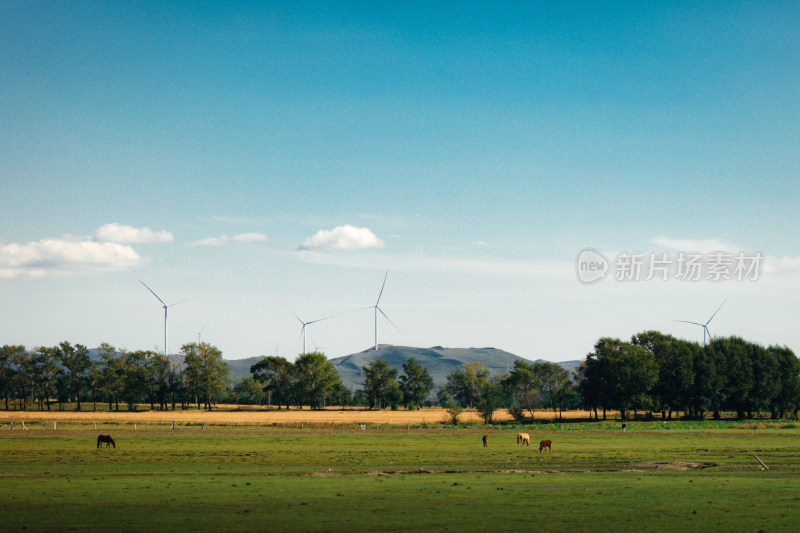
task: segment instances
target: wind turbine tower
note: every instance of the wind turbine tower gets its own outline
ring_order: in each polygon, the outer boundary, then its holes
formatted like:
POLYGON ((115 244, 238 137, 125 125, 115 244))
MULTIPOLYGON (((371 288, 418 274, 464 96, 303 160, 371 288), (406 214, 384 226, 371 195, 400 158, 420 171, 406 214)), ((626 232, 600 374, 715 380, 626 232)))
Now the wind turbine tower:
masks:
POLYGON ((198 345, 199 345, 203 342, 202 333, 208 324, 208 321, 200 330, 196 332, 192 332, 192 333, 196 333, 198 336, 198 345))
POLYGON ((168 328, 168 308, 179 304, 189 300, 196 297, 196 296, 191 297, 186 299, 169 305, 164 302, 150 287, 146 285, 143 281, 139 280, 141 284, 145 286, 158 300, 162 304, 164 311, 164 354, 166 358, 167 356, 168 346, 167 342, 168 328))
POLYGON ((708 339, 711 340, 711 336, 710 331, 708 328, 708 324, 710 323, 726 302, 728 298, 726 298, 715 312, 705 323, 701 323, 689 321, 681 320, 677 320, 675 321, 697 325, 702 327, 704 336, 703 346, 705 347, 706 343, 706 338, 708 335, 708 339))
POLYGON ((301 331, 301 335, 303 339, 303 354, 307 353, 306 350, 306 329, 309 325, 338 316, 340 315, 335 315, 307 322, 304 321, 296 314, 293 311, 289 310, 298 320, 302 324, 301 331))

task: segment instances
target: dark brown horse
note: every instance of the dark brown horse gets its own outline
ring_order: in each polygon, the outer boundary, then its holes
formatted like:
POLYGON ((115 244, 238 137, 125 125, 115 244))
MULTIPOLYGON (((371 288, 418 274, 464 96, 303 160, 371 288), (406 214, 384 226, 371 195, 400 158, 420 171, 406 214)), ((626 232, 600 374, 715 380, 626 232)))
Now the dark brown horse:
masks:
POLYGON ((107 448, 110 445, 114 447, 115 448, 116 447, 114 439, 109 435, 98 435, 97 440, 97 448, 99 448, 101 444, 101 443, 105 443, 107 448))
POLYGON ((487 435, 483 435, 482 440, 483 443, 483 447, 487 447, 488 441, 488 437, 487 435))
POLYGON ((552 444, 551 440, 542 440, 540 443, 540 453, 544 453, 542 451, 546 449, 550 454, 552 452, 551 448, 552 444))

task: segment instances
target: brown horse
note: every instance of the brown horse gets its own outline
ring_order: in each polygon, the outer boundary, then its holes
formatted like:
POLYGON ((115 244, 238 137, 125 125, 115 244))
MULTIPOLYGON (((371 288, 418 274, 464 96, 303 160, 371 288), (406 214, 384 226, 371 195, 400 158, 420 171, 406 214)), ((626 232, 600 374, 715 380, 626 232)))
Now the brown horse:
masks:
POLYGON ((528 433, 518 433, 517 438, 517 442, 518 446, 525 445, 530 446, 530 437, 528 433))
POLYGON ((116 447, 114 439, 109 435, 98 435, 97 440, 97 448, 99 448, 102 442, 106 444, 106 448, 110 445, 114 447, 115 448, 116 447))
POLYGON ((552 452, 551 448, 552 444, 551 440, 542 440, 540 443, 540 453, 544 453, 542 451, 546 449, 550 454, 552 452))
POLYGON ((488 437, 487 435, 483 435, 482 440, 483 443, 483 447, 487 447, 488 441, 488 437))

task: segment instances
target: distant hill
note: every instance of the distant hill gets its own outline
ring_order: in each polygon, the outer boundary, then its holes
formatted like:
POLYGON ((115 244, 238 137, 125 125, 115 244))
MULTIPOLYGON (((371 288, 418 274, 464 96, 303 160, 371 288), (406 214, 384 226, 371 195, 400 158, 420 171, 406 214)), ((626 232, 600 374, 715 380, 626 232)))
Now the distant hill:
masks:
MULTIPOLYGON (((398 375, 402 375, 402 365, 411 357, 415 358, 423 367, 427 368, 433 379, 436 386, 444 386, 447 382, 447 376, 466 363, 477 362, 484 364, 492 373, 506 374, 513 368, 515 360, 528 360, 500 349, 490 347, 482 348, 446 348, 439 346, 425 348, 385 345, 379 345, 378 351, 371 348, 356 354, 331 359, 344 385, 348 388, 360 388, 364 381, 364 374, 361 368, 373 360, 380 359, 386 360, 390 367, 398 370, 398 375)), ((558 363, 569 371, 578 366, 580 360, 558 363)))
MULTIPOLYGON (((427 368, 433 379, 436 386, 446 385, 448 375, 465 363, 474 362, 483 363, 493 373, 505 374, 513 368, 515 359, 529 360, 496 348, 446 348, 439 346, 424 348, 387 345, 380 345, 377 351, 372 348, 350 355, 331 359, 343 383, 348 389, 359 388, 363 385, 364 377, 361 367, 368 365, 370 361, 378 359, 386 360, 390 367, 398 370, 398 375, 402 375, 402 366, 409 357, 414 357, 423 367, 427 368)), ((257 356, 244 359, 226 360, 231 378, 236 381, 250 375, 250 367, 266 356, 257 356)), ((570 372, 581 363, 576 360, 557 363, 570 372)), ((176 365, 182 364, 183 358, 177 355, 169 355, 176 365)), ((97 349, 92 349, 89 356, 95 360, 99 359, 96 353, 97 349)))
POLYGON ((234 381, 238 381, 245 377, 251 376, 250 369, 252 365, 265 358, 267 356, 257 356, 244 359, 230 360, 223 360, 228 366, 230 376, 232 377, 234 381))

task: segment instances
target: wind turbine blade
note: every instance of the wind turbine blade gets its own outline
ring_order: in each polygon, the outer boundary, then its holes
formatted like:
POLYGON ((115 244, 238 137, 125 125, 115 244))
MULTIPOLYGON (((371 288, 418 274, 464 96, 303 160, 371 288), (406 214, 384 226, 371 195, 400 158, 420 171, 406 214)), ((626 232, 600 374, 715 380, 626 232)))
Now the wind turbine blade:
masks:
POLYGON ((180 301, 169 305, 169 307, 172 307, 185 302, 193 299, 199 297, 199 295, 196 295, 191 297, 180 301))
POLYGON ((311 324, 337 317, 342 316, 343 313, 335 315, 334 315, 318 319, 305 323, 307 324, 311 324))
POLYGON ((705 324, 690 321, 680 320, 674 320, 678 322, 693 324, 696 325, 703 327, 705 327, 705 324))
POLYGON ((395 328, 398 332, 403 333, 399 329, 384 312, 380 308, 376 306, 376 308, 395 328))
POLYGON ((142 281, 141 280, 137 280, 143 285, 163 304, 161 305, 167 306, 167 305, 153 290, 142 281))
POLYGON ((306 323, 296 314, 290 309, 287 307, 286 309, 294 316, 296 317, 301 324, 303 324, 303 328, 305 327, 306 323))
POLYGON ((711 321, 721 309, 726 302, 728 298, 726 298, 715 312, 707 322, 705 323, 706 325, 710 323, 711 321))
POLYGON ((385 276, 378 298, 375 305, 376 305, 376 308, 379 305, 380 299, 382 295, 388 275, 388 271, 387 269, 385 276))

